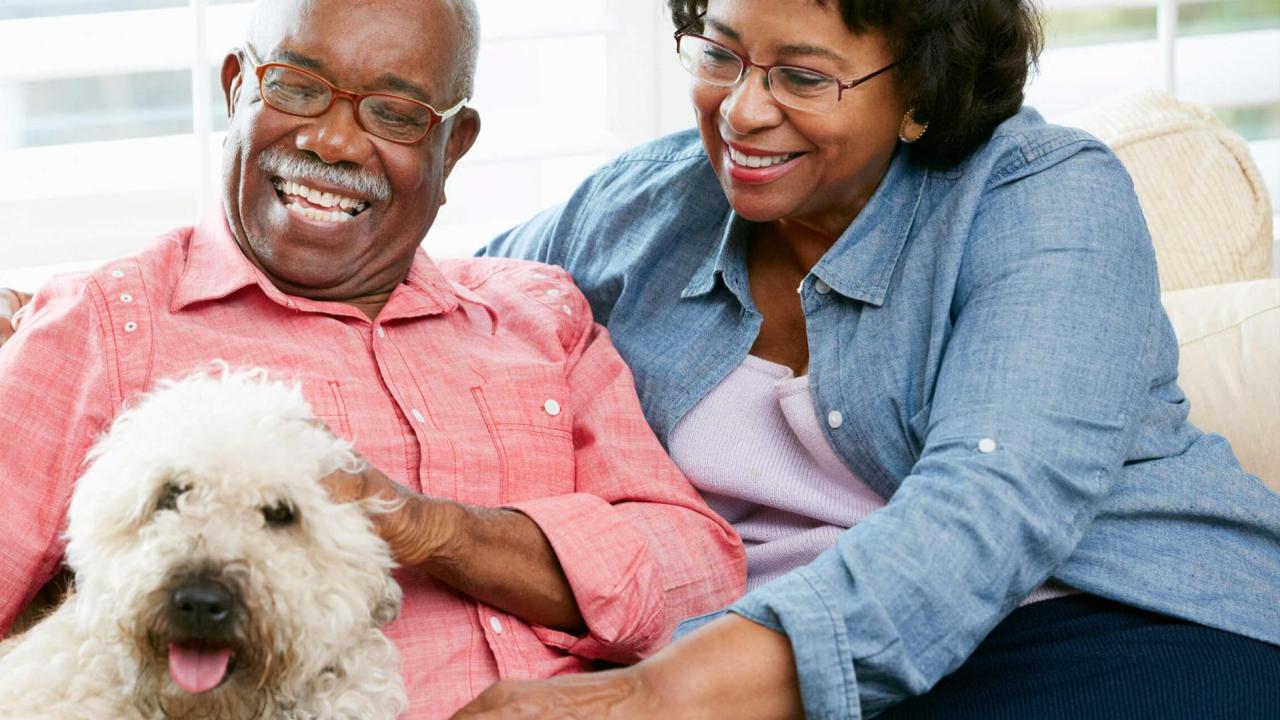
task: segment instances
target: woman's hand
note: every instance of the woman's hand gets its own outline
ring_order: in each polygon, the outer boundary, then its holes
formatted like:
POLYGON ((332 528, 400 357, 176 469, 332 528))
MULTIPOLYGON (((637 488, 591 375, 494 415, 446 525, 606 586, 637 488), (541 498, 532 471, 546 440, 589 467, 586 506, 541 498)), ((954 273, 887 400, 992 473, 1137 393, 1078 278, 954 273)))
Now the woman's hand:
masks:
POLYGON ((731 613, 714 621, 639 664, 626 669, 528 682, 499 681, 454 716, 452 720, 550 720, 554 719, 647 720, 654 718, 679 718, 683 720, 782 720, 804 717, 790 640, 784 635, 731 613))
POLYGON ((0 288, 0 347, 13 335, 12 318, 19 309, 31 301, 31 294, 5 288, 0 288))
POLYGON ((655 690, 644 682, 643 671, 634 668, 589 674, 565 676, 547 681, 502 681, 490 687, 475 700, 453 716, 453 720, 617 720, 686 717, 667 705, 655 690))

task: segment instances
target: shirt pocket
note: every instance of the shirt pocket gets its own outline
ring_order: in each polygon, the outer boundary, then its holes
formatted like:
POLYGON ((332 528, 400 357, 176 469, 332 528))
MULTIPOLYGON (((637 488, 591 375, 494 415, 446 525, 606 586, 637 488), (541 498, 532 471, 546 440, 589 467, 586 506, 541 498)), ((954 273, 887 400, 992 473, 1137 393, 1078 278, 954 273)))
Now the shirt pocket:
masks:
POLYGON ((352 439, 350 423, 339 381, 313 377, 301 377, 300 380, 304 397, 312 409, 314 416, 326 424, 331 432, 341 438, 348 440, 352 439))
POLYGON ((523 367, 503 372, 502 376, 471 388, 471 394, 483 418, 498 460, 500 481, 498 502, 502 504, 572 492, 575 486, 575 458, 572 412, 568 402, 568 390, 563 374, 556 367, 523 367))

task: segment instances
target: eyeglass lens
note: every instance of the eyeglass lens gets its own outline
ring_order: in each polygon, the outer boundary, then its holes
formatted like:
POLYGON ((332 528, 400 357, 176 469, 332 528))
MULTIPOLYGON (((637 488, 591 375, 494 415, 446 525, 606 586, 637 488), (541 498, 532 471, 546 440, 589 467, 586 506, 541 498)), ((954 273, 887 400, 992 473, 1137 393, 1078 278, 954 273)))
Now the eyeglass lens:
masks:
MULTIPOLYGON (((358 105, 358 117, 363 127, 373 134, 393 141, 410 143, 418 141, 429 132, 434 121, 432 113, 423 105, 404 99, 387 95, 371 95, 364 98, 358 105)), ((266 102, 280 111, 296 115, 311 117, 324 113, 332 102, 332 92, 328 85, 315 76, 282 65, 273 65, 266 68, 262 80, 263 97, 266 102)))
MULTIPOLYGON (((835 78, 803 68, 788 66, 775 66, 768 71, 767 84, 773 96, 779 103, 796 109, 813 112, 825 112, 834 108, 840 96, 839 83, 835 78)), ((696 80, 712 85, 726 87, 735 85, 742 79, 747 67, 742 58, 713 42, 695 35, 685 35, 679 39, 679 52, 682 65, 696 80)))

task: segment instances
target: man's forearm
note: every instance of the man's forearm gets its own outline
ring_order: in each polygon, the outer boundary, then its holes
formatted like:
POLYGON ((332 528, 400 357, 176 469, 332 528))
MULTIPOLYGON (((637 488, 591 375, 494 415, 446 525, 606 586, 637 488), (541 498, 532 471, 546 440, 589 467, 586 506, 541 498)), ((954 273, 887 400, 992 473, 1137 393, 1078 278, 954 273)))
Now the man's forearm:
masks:
POLYGON ((423 529, 433 525, 436 532, 415 532, 413 536, 424 540, 416 543, 409 539, 405 544, 409 550, 400 561, 407 565, 420 566, 436 578, 479 601, 513 614, 528 622, 573 634, 585 633, 586 627, 567 579, 547 538, 530 518, 516 511, 475 507, 437 499, 418 497, 409 501, 402 511, 408 514, 411 525, 423 529))

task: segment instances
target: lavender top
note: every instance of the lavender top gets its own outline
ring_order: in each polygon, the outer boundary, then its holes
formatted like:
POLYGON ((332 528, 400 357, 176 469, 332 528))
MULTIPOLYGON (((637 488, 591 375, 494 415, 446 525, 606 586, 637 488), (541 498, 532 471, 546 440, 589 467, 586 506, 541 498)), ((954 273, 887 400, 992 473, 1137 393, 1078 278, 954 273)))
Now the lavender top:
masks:
MULTIPOLYGON (((787 367, 748 354, 744 361, 688 412, 672 430, 669 446, 670 454, 715 511, 732 523, 744 541, 748 563, 747 592, 808 563, 835 545, 838 536, 887 502, 854 474, 840 460, 822 432, 809 391, 808 375, 798 377, 787 367)), ((1071 590, 1050 582, 1032 592, 1024 604, 1065 594, 1071 590)))

